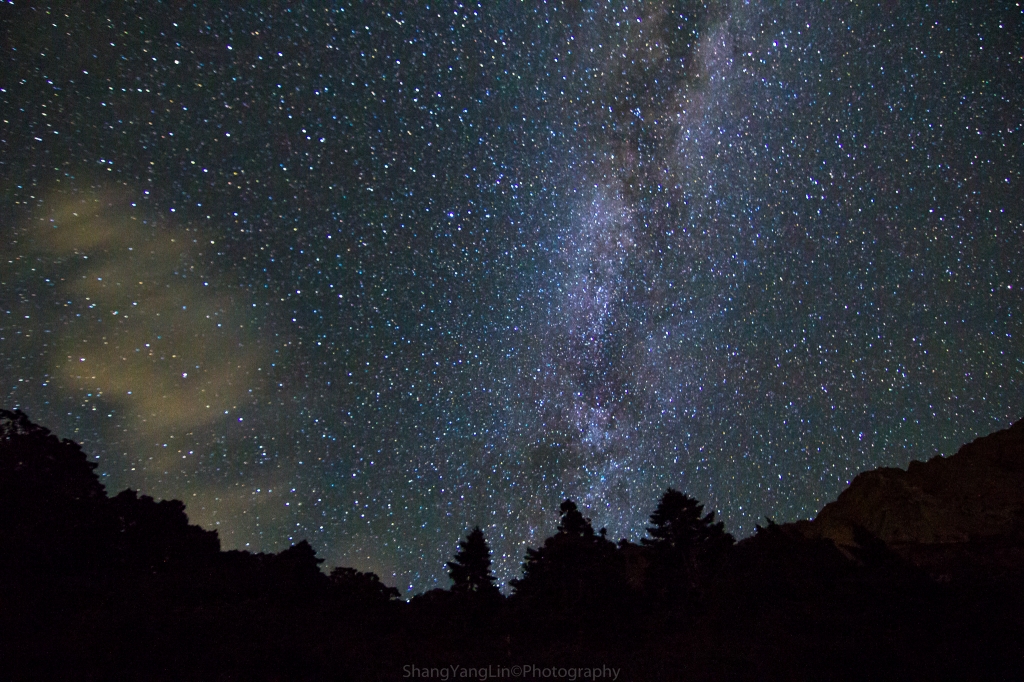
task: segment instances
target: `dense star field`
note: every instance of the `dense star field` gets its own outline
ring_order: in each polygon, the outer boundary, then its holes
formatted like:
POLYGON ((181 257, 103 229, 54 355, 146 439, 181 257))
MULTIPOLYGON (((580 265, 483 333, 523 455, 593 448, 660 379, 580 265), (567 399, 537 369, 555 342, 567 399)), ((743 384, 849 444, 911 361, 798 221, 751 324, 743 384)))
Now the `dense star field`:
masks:
POLYGON ((408 594, 449 584, 444 566, 469 528, 483 526, 502 582, 517 576, 524 552, 553 531, 560 501, 571 496, 613 538, 639 538, 661 493, 670 485, 698 497, 742 537, 767 515, 781 522, 811 517, 861 470, 941 455, 1024 416, 1024 17, 1020 2, 638 2, 198 3, 0 4, 0 396, 97 457, 108 493, 126 488, 185 501, 190 519, 219 532, 225 547, 275 552, 305 537, 328 562, 372 570, 408 594))

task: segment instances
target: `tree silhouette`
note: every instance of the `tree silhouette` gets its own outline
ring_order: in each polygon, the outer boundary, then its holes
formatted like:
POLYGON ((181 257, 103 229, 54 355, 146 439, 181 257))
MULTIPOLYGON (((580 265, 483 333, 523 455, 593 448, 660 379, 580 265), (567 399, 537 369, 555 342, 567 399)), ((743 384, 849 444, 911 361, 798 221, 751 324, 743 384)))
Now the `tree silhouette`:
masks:
POLYGON ((107 507, 115 522, 118 550, 126 554, 132 562, 149 570, 166 568, 173 564, 214 558, 221 551, 218 534, 189 523, 184 504, 177 500, 155 501, 151 496, 139 495, 133 490, 125 490, 108 500, 107 507))
POLYGON ((330 581, 344 600, 370 606, 385 604, 398 599, 401 595, 396 588, 385 585, 376 574, 369 572, 361 572, 354 568, 340 566, 333 569, 330 574, 330 581))
POLYGON ((584 517, 574 502, 570 500, 565 500, 560 506, 561 518, 557 529, 560 534, 568 537, 581 539, 585 541, 594 541, 597 536, 594 532, 590 519, 584 517))
POLYGON ((0 410, 0 493, 0 500, 13 502, 17 498, 19 503, 46 498, 49 502, 58 501, 62 504, 103 501, 106 494, 94 471, 98 464, 89 461, 79 445, 67 439, 60 440, 47 429, 32 423, 24 412, 0 410))
POLYGON ((606 539, 604 529, 595 533, 590 520, 583 516, 574 502, 566 500, 560 505, 560 520, 556 534, 546 539, 539 549, 528 548, 523 566, 523 578, 510 581, 517 596, 526 598, 553 610, 573 611, 598 603, 609 595, 622 592, 625 585, 624 573, 620 568, 615 545, 606 539))
POLYGON ((446 564, 450 576, 453 582, 452 592, 462 594, 481 594, 498 595, 498 590, 494 583, 496 579, 490 570, 491 564, 491 551, 481 530, 478 525, 467 536, 465 540, 459 542, 460 548, 453 561, 446 564))
POLYGON ((324 562, 323 558, 318 558, 315 551, 306 539, 272 556, 274 568, 299 580, 316 580, 323 577, 318 565, 324 562))
POLYGON ((0 410, 0 551, 0 557, 13 559, 0 564, 19 574, 20 578, 46 582, 52 575, 94 571, 103 572, 108 548, 112 538, 113 525, 104 513, 106 494, 94 471, 97 465, 89 460, 78 444, 66 439, 59 439, 47 429, 32 423, 23 412, 0 410))
POLYGON ((724 530, 722 522, 714 523, 715 511, 703 516, 703 505, 693 498, 669 487, 650 518, 653 526, 646 528, 651 538, 645 538, 640 542, 652 552, 652 579, 654 590, 661 596, 679 596, 680 591, 693 591, 699 587, 703 570, 711 563, 722 556, 734 543, 733 537, 724 530))
POLYGON ((701 553, 719 553, 734 543, 732 536, 725 531, 723 522, 714 523, 715 511, 702 516, 704 506, 695 499, 674 489, 669 488, 650 517, 653 527, 648 527, 647 531, 651 538, 645 538, 641 541, 646 546, 688 551, 696 550, 701 553))

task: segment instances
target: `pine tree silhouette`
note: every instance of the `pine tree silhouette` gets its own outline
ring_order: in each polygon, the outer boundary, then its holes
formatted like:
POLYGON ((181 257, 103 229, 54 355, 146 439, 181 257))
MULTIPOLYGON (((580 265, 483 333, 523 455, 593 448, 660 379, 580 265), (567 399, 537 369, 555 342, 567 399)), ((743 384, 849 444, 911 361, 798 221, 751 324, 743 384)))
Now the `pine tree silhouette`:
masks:
POLYGON ((624 584, 618 563, 615 544, 606 539, 604 529, 595 533, 590 520, 582 515, 574 501, 566 500, 560 505, 560 520, 556 534, 546 539, 539 549, 528 548, 523 566, 523 578, 510 581, 517 596, 524 597, 553 610, 578 608, 586 603, 599 601, 608 595, 619 591, 624 584))
POLYGON ((733 537, 724 531, 724 523, 714 523, 715 511, 702 516, 704 506, 695 499, 669 487, 650 518, 653 527, 648 527, 647 531, 651 538, 644 538, 641 542, 647 546, 703 553, 717 553, 733 544, 733 537))
POLYGON ((459 544, 460 548, 453 561, 447 563, 448 571, 453 583, 452 592, 462 594, 483 594, 498 595, 498 590, 494 583, 496 579, 490 570, 491 564, 491 551, 481 530, 477 525, 459 544))
POLYGON ((722 522, 714 523, 715 511, 703 516, 703 506, 697 500, 669 487, 650 518, 653 525, 646 529, 651 538, 645 538, 640 541, 652 554, 651 582, 654 592, 664 597, 680 596, 680 592, 692 592, 700 586, 703 571, 732 547, 734 540, 730 534, 724 531, 722 522))
POLYGON ((582 515, 577 506, 572 500, 565 500, 560 506, 561 519, 557 529, 560 534, 575 538, 588 539, 592 539, 596 537, 590 520, 582 515))

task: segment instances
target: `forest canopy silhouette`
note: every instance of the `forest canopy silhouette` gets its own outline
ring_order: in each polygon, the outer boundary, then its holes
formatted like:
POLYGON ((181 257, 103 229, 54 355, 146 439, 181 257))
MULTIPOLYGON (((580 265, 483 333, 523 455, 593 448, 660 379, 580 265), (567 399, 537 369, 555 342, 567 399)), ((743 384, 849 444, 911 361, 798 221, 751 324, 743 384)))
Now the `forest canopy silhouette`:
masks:
POLYGON ((327 571, 306 540, 276 554, 222 551, 217 533, 190 524, 182 501, 158 501, 129 489, 108 497, 84 451, 74 442, 58 438, 20 412, 0 411, 0 645, 10 679, 398 679, 409 666, 613 666, 625 680, 704 679, 1020 678, 1024 666, 1024 486, 1024 422, 970 444, 953 457, 864 474, 815 521, 759 526, 755 535, 737 542, 698 500, 670 487, 653 508, 646 537, 639 543, 610 540, 571 499, 560 504, 556 533, 528 552, 507 597, 497 588, 487 538, 478 526, 452 545, 449 590, 433 590, 405 602, 376 575, 343 566, 327 571), (944 528, 916 529, 920 539, 900 535, 877 519, 917 514, 901 496, 868 493, 883 486, 916 486, 944 528), (986 490, 984 476, 994 478, 991 508, 972 496, 971 521, 935 512, 959 489, 986 490))

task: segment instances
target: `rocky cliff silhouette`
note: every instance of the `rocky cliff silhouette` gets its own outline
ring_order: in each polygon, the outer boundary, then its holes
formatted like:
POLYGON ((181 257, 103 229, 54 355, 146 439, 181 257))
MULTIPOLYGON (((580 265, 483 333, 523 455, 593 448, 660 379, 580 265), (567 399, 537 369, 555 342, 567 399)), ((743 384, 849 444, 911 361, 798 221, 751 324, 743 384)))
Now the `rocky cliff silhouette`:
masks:
POLYGON ((937 456, 926 462, 912 461, 907 469, 881 468, 859 474, 837 500, 826 505, 812 522, 803 526, 804 534, 833 540, 839 546, 856 546, 855 531, 860 527, 889 545, 962 543, 1012 534, 1019 531, 1024 509, 1024 419, 1009 428, 975 440, 950 457, 937 456))

